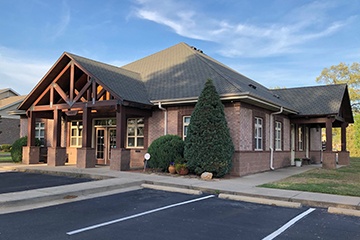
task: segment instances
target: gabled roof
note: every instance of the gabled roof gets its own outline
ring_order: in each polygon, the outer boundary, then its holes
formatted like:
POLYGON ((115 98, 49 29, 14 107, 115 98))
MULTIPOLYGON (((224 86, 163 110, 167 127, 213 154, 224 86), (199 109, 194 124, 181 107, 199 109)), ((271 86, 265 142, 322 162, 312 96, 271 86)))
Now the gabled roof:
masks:
MULTIPOLYGON (((280 89, 272 90, 272 92, 278 95, 292 105, 292 107, 298 111, 298 116, 302 116, 339 115, 341 108, 345 108, 351 112, 351 109, 347 86, 346 84, 340 84, 338 85, 326 85, 320 86, 304 87, 284 89, 280 89)), ((352 115, 351 113, 347 118, 348 122, 353 122, 352 115)))
POLYGON ((340 110, 345 110, 347 122, 353 122, 349 97, 346 85, 333 85, 271 90, 250 79, 208 56, 201 51, 184 43, 180 43, 171 47, 121 67, 113 66, 65 52, 36 86, 20 106, 20 110, 27 110, 36 99, 72 60, 78 68, 93 78, 117 99, 149 105, 156 104, 160 102, 171 104, 185 102, 195 102, 200 94, 207 79, 212 79, 221 99, 236 99, 273 110, 283 107, 285 112, 303 116, 340 115, 340 110))
POLYGON ((0 99, 0 110, 1 110, 11 107, 15 105, 19 105, 25 98, 27 96, 10 96, 12 97, 3 98, 5 99, 0 99))
POLYGON ((151 104, 149 100, 145 86, 142 81, 139 73, 133 72, 117 67, 96 61, 75 55, 76 54, 65 53, 77 63, 89 74, 94 77, 98 80, 103 83, 103 86, 108 88, 113 94, 124 100, 140 103, 147 104, 151 104))
POLYGON ((220 96, 249 96, 280 106, 290 108, 289 104, 274 96, 272 92, 260 84, 240 74, 232 69, 213 59, 201 51, 184 43, 180 43, 171 47, 134 62, 126 65, 121 68, 140 73, 149 95, 150 100, 154 102, 192 98, 197 99, 201 92, 207 79, 211 78, 220 96))

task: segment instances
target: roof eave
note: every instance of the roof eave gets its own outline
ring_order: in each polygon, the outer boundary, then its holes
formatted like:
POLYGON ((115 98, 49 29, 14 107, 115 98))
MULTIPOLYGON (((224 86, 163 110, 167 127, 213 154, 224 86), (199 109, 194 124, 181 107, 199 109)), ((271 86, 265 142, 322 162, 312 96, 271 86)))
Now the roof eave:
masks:
MULTIPOLYGON (((243 101, 266 107, 270 109, 277 110, 284 106, 282 106, 262 100, 261 99, 250 96, 248 92, 240 94, 225 94, 220 96, 220 100, 223 101, 239 100, 243 100, 243 101)), ((188 98, 170 99, 154 100, 150 101, 155 105, 159 105, 160 102, 161 104, 162 105, 167 105, 182 104, 195 103, 198 101, 198 97, 192 97, 188 98)), ((291 114, 298 114, 298 112, 292 109, 284 107, 283 111, 288 113, 291 114)))

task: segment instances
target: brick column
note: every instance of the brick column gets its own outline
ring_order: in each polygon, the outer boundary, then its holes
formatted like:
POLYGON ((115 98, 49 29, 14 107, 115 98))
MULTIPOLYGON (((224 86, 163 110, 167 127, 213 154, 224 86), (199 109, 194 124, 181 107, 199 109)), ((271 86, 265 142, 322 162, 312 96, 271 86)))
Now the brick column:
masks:
POLYGON ((125 171, 130 169, 130 150, 116 148, 111 150, 111 155, 112 157, 110 163, 110 170, 121 171, 125 171))
POLYGON ((331 151, 324 151, 323 154, 323 158, 322 167, 325 169, 336 169, 336 153, 331 151))

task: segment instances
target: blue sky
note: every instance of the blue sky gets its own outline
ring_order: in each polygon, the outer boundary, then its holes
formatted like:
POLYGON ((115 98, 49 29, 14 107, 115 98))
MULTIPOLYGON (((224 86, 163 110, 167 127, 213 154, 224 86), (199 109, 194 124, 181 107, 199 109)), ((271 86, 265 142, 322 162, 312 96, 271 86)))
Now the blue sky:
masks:
POLYGON ((327 0, 323 1, 291 0, 169 0, 29 0, 0 0, 0 88, 11 88, 22 94, 28 94, 61 55, 65 51, 114 65, 120 66, 151 54, 181 42, 200 48, 208 55, 269 88, 278 87, 292 87, 316 85, 315 79, 321 72, 323 68, 343 62, 350 64, 360 60, 360 0, 327 0))

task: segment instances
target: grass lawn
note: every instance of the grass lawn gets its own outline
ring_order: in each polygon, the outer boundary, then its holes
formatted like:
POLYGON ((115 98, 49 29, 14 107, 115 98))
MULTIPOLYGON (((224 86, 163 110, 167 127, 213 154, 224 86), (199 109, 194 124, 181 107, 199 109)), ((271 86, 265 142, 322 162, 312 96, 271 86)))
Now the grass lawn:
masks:
POLYGON ((360 197, 360 158, 350 158, 350 165, 334 170, 327 170, 322 168, 311 170, 301 174, 295 175, 285 179, 276 182, 260 185, 259 187, 273 188, 314 192, 333 194, 341 195, 356 196, 360 197))
POLYGON ((8 152, 0 152, 0 162, 10 162, 12 161, 11 154, 8 152))

